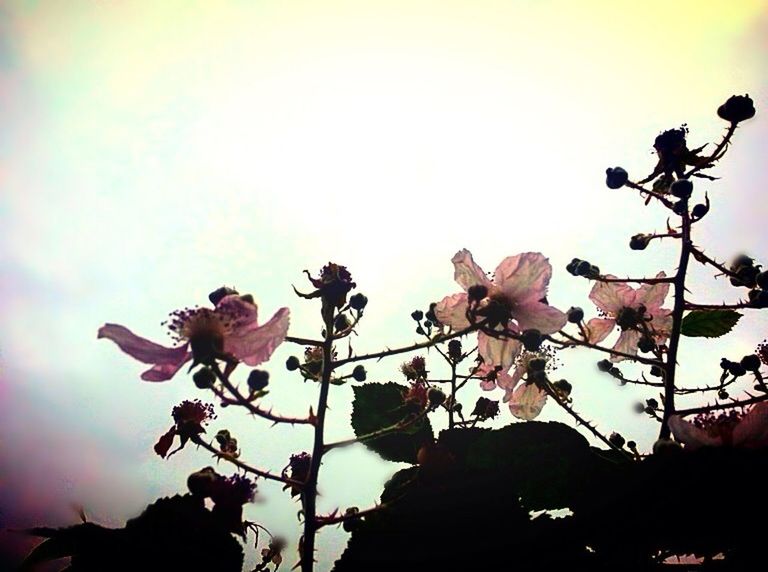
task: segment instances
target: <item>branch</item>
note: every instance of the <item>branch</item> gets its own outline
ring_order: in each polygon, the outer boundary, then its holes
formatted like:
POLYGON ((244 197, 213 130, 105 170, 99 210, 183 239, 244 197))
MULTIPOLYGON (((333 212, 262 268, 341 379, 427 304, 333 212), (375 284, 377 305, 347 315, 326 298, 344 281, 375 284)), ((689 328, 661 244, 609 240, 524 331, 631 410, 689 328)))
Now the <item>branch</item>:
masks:
POLYGON ((645 194, 656 199, 669 209, 673 208, 673 203, 667 199, 661 194, 651 190, 647 189, 640 184, 629 181, 624 185, 634 189, 640 191, 641 194, 645 194))
POLYGON ((336 448, 343 447, 357 443, 364 443, 368 441, 376 439, 383 436, 401 431, 414 424, 418 421, 426 417, 430 410, 427 408, 417 415, 412 416, 397 423, 391 426, 383 428, 373 432, 345 440, 331 443, 325 444, 324 449, 324 453, 336 448))
POLYGON ((670 283, 674 282, 674 277, 652 278, 609 278, 601 275, 602 276, 591 278, 596 281, 608 283, 625 283, 632 282, 653 285, 653 284, 670 283))
POLYGON ((285 341, 293 343, 304 346, 314 346, 318 347, 322 345, 322 342, 320 341, 304 338, 290 336, 286 336, 285 341))
POLYGON ((685 302, 685 310, 712 310, 735 309, 759 309, 747 301, 734 304, 701 304, 685 302))
POLYGON ((418 343, 408 346, 394 349, 390 349, 379 352, 354 356, 334 362, 333 367, 336 368, 354 362, 374 359, 378 359, 431 347, 439 343, 471 333, 479 328, 479 324, 473 324, 467 328, 448 334, 440 335, 426 342, 418 343))
POLYGON ((762 402, 768 400, 768 395, 763 395, 740 401, 732 401, 732 402, 695 408, 680 410, 674 413, 677 415, 684 416, 694 414, 705 413, 718 410, 729 409, 738 407, 742 407, 753 404, 762 402))
POLYGON ((552 342, 566 347, 578 345, 603 352, 633 360, 637 362, 649 365, 663 365, 662 361, 650 358, 645 358, 641 356, 629 354, 612 349, 603 347, 577 338, 561 330, 558 333, 568 339, 571 343, 558 340, 549 335, 543 337, 552 342))
POLYGON ((271 413, 271 411, 264 410, 255 405, 239 392, 238 390, 223 373, 217 364, 213 363, 212 368, 217 377, 222 384, 234 397, 234 399, 229 398, 220 390, 214 387, 211 388, 224 404, 233 404, 242 406, 247 409, 250 413, 269 420, 276 424, 278 423, 295 424, 305 424, 314 425, 316 421, 314 415, 304 418, 296 418, 283 416, 271 413))
POLYGON ((383 510, 388 506, 384 503, 364 510, 362 510, 352 513, 335 516, 316 516, 317 528, 329 525, 341 523, 346 521, 358 519, 376 512, 383 510))
POLYGON ((223 453, 202 439, 197 435, 193 435, 189 438, 193 443, 205 449, 214 454, 218 459, 224 459, 245 471, 266 479, 276 481, 293 486, 302 487, 303 483, 253 467, 232 456, 223 453))

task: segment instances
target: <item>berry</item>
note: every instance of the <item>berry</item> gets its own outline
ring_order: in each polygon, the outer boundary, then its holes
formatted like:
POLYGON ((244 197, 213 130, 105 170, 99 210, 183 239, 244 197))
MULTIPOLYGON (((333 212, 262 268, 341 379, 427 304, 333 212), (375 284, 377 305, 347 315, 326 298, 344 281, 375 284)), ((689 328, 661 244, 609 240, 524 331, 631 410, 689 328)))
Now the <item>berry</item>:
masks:
POLYGON ((290 356, 286 361, 286 367, 289 371, 293 371, 298 369, 300 367, 300 363, 299 359, 295 356, 290 356))
POLYGON ((204 367, 195 372, 193 376, 193 382, 199 389, 203 389, 210 388, 213 384, 216 378, 215 374, 210 368, 204 367))
POLYGON ((612 432, 608 439, 610 443, 614 446, 618 448, 622 448, 625 444, 625 440, 623 436, 616 432, 612 432))
POLYGON ((567 317, 569 322, 574 323, 578 323, 582 321, 584 317, 584 312, 582 308, 578 307, 571 307, 567 312, 567 317))
POLYGON ((349 306, 353 309, 358 311, 362 311, 366 307, 368 300, 366 296, 361 293, 357 293, 350 297, 349 302, 349 306))
POLYGON ((262 391, 268 385, 269 381, 269 375, 268 371, 255 369, 250 372, 248 377, 247 382, 249 389, 254 392, 262 391))
POLYGON ((686 199, 691 196, 693 188, 692 182, 688 179, 677 179, 670 187, 670 193, 674 196, 681 199, 686 199))
POLYGON ((618 189, 625 185, 628 181, 628 174, 626 170, 621 167, 615 167, 606 169, 606 185, 611 189, 618 189))
POLYGON ((363 365, 358 365, 353 369, 352 376, 357 382, 361 382, 366 381, 367 373, 363 365))

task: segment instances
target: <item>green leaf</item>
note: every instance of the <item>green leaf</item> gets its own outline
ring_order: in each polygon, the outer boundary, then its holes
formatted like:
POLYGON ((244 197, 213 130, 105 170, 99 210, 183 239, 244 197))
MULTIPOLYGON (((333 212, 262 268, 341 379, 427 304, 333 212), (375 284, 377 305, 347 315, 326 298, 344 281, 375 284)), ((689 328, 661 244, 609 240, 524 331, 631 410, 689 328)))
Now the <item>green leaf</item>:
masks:
MULTIPOLYGON (((352 426, 356 436, 360 437, 395 425, 414 412, 404 401, 404 395, 409 389, 405 386, 393 383, 365 383, 367 384, 354 387, 354 395, 352 418, 352 426)), ((364 442, 366 446, 381 455, 385 460, 415 463, 418 451, 425 443, 433 442, 434 437, 429 421, 426 417, 400 431, 364 442)))
POLYGON ((683 318, 681 334, 690 337, 701 337, 716 338, 728 334, 741 317, 741 314, 733 310, 725 309, 723 310, 698 310, 690 312, 683 318))

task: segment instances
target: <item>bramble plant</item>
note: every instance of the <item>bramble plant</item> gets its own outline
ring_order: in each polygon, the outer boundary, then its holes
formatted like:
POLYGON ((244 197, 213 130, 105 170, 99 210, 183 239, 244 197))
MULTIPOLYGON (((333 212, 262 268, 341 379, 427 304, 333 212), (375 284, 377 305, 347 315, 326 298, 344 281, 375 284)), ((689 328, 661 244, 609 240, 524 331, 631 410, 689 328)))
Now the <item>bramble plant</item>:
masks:
POLYGON ((676 556, 693 554, 700 569, 734 569, 752 564, 760 556, 762 531, 752 520, 768 507, 758 487, 768 473, 768 392, 762 368, 768 364, 768 347, 761 343, 752 355, 723 357, 717 383, 691 385, 677 366, 683 337, 719 338, 729 333, 744 311, 768 308, 768 274, 752 256, 737 255, 731 263, 720 262, 694 241, 694 228, 705 220, 713 202, 693 181, 714 181, 709 172, 725 156, 738 126, 756 113, 749 96, 732 96, 716 112, 729 126, 708 155, 704 146, 689 148, 686 126, 663 131, 653 142, 658 161, 649 175, 634 182, 623 167, 608 168, 605 182, 610 189, 626 189, 668 212, 667 232, 634 234, 628 247, 640 251, 665 238, 680 251, 676 270, 647 277, 618 277, 575 257, 564 270, 593 283, 589 306, 556 309, 546 299, 553 269, 544 254, 528 252, 504 258, 490 275, 463 249, 451 258, 459 291, 410 314, 419 341, 369 354, 339 353, 343 341, 360 332, 368 302, 346 267, 330 262, 294 292, 302 300, 320 307, 319 337, 289 336, 289 309, 283 307, 261 325, 254 298, 223 286, 210 294, 211 308, 187 308, 172 313, 167 324, 178 344, 169 348, 139 337, 123 326, 107 323, 97 333, 149 367, 140 377, 151 382, 170 380, 188 363, 194 385, 222 406, 235 406, 268 423, 305 426, 315 434, 311 451, 286 451, 283 472, 271 472, 242 460, 236 435, 214 426, 214 406, 197 399, 179 404, 172 411, 173 424, 154 446, 157 454, 166 459, 191 443, 232 466, 235 474, 224 477, 208 466, 188 477, 188 494, 158 501, 123 529, 111 530, 87 523, 64 529, 33 529, 32 533, 49 538, 30 554, 27 565, 70 554, 72 571, 97 570, 111 553, 116 569, 242 570, 244 549, 234 538, 252 535, 258 554, 256 570, 276 570, 285 558, 286 543, 259 524, 243 520, 242 506, 254 499, 257 483, 274 481, 300 503, 301 538, 297 564, 303 572, 314 570, 317 536, 325 526, 342 525, 352 536, 334 570, 483 568, 497 562, 501 548, 521 571, 576 565, 599 570, 657 570, 676 556), (563 350, 580 347, 596 353, 598 373, 661 395, 636 404, 636 411, 659 422, 658 440, 648 452, 616 432, 604 433, 583 414, 572 382, 554 376, 563 350), (375 506, 318 513, 317 501, 323 458, 335 450, 360 442, 385 459, 413 465, 394 474, 375 506), (300 349, 284 363, 289 373, 307 380, 308 415, 300 418, 282 415, 263 403, 272 376, 262 368, 282 342, 300 349), (687 279, 694 263, 709 267, 742 294, 730 305, 698 302, 687 279), (352 438, 329 442, 325 431, 330 391, 346 383, 353 384, 352 438), (364 363, 402 355, 402 382, 370 381, 364 363), (533 421, 547 404, 563 409, 598 447, 564 423, 533 421), (473 382, 490 393, 469 407, 462 403, 462 390, 473 382), (676 407, 676 396, 700 394, 707 405, 685 409, 676 407), (516 421, 500 429, 483 428, 483 424, 506 414, 516 421), (424 356, 443 361, 448 375, 436 376, 424 356), (630 377, 619 366, 624 362, 635 363, 638 374, 630 377), (568 509, 557 519, 550 511, 568 509), (436 434, 432 423, 446 427, 436 434))

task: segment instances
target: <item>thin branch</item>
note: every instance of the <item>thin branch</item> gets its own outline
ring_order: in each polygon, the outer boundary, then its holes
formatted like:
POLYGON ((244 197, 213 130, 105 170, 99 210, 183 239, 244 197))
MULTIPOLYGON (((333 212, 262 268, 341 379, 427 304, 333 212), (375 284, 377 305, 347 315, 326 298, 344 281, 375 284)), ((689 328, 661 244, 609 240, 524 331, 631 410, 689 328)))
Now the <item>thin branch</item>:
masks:
POLYGON ((381 351, 373 353, 360 355, 336 361, 332 364, 334 368, 342 366, 354 362, 375 359, 380 359, 398 354, 411 352, 431 347, 439 343, 471 333, 479 328, 479 324, 473 324, 467 328, 448 334, 440 335, 426 342, 418 343, 409 346, 381 351))
POLYGON ((290 336, 286 336, 285 341, 293 343, 304 346, 313 346, 317 347, 322 346, 322 342, 320 341, 304 338, 290 336))
POLYGON ((381 437, 393 433, 401 431, 409 427, 425 417, 430 410, 427 408, 417 415, 412 416, 401 421, 391 426, 383 428, 373 432, 341 441, 326 444, 324 447, 324 453, 333 449, 347 446, 358 443, 364 443, 381 437))
POLYGON ((211 388, 216 395, 223 401, 221 403, 239 405, 245 408, 251 413, 276 423, 297 424, 304 424, 315 425, 315 417, 297 418, 290 417, 274 414, 270 411, 264 410, 255 405, 239 392, 238 390, 221 370, 218 365, 214 363, 212 367, 213 370, 219 380, 229 393, 233 395, 234 399, 228 397, 220 390, 215 387, 211 388))
POLYGON ((649 365, 663 365, 663 362, 656 359, 647 358, 618 351, 611 348, 606 348, 577 338, 561 330, 558 333, 569 340, 568 342, 556 339, 549 335, 544 336, 544 338, 554 343, 567 347, 580 346, 585 347, 613 355, 622 357, 633 360, 637 362, 649 365))
POLYGON ((759 309, 747 301, 734 304, 702 304, 686 302, 685 305, 685 310, 710 310, 741 309, 759 309))
POLYGON ((317 528, 329 525, 338 524, 346 521, 358 519, 371 514, 378 512, 387 508, 387 504, 383 503, 373 507, 352 513, 333 516, 316 516, 317 528))
POLYGON ((749 405, 762 402, 768 400, 768 395, 763 395, 761 396, 757 396, 749 399, 713 405, 687 409, 676 411, 675 415, 683 416, 702 413, 739 407, 743 407, 749 405))
POLYGON ((627 283, 631 282, 651 285, 655 284, 670 283, 674 282, 674 277, 634 278, 609 278, 602 275, 591 279, 599 282, 610 283, 627 283))
POLYGON ((225 460, 245 471, 266 479, 276 481, 293 486, 302 487, 304 483, 278 475, 253 467, 242 461, 230 455, 223 453, 207 442, 201 439, 199 435, 194 435, 190 437, 190 441, 214 454, 217 458, 225 460))

